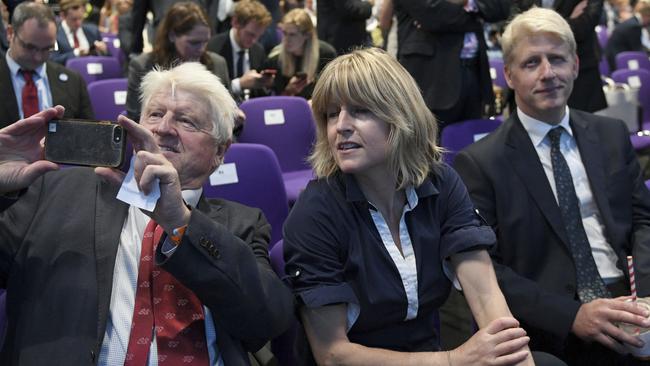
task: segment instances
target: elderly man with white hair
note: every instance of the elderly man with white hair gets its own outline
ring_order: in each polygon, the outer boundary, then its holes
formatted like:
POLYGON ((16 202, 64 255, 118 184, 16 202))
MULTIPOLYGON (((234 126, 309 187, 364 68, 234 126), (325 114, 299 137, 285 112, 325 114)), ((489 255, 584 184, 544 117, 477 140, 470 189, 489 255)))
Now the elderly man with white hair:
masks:
POLYGON ((205 200, 201 186, 222 161, 230 142, 237 105, 217 78, 198 63, 185 63, 170 70, 155 70, 145 76, 141 87, 143 106, 139 125, 121 115, 118 121, 127 131, 135 149, 132 167, 139 188, 146 194, 159 187, 160 197, 153 211, 148 213, 115 198, 124 173, 106 168, 76 168, 53 172, 58 165, 42 160, 42 140, 48 120, 62 116, 63 107, 52 108, 0 130, 0 217, 0 287, 7 287, 8 334, 0 355, 1 365, 84 364, 115 365, 249 365, 248 352, 253 352, 287 328, 292 312, 292 296, 270 268, 268 256, 269 225, 260 210, 219 199, 205 200))

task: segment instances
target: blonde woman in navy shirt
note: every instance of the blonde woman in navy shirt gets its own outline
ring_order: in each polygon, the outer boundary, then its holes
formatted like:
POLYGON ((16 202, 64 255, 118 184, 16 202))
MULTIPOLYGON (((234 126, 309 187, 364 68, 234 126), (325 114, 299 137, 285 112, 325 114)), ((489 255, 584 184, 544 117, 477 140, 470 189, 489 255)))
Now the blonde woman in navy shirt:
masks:
POLYGON ((396 60, 379 49, 356 50, 334 60, 325 68, 315 88, 312 103, 317 125, 317 141, 310 160, 318 178, 310 183, 294 207, 284 227, 286 269, 299 302, 299 314, 314 358, 317 364, 364 365, 533 365, 526 333, 512 316, 497 283, 487 249, 495 243, 494 233, 475 214, 466 189, 455 172, 440 161, 441 150, 436 144, 437 127, 435 118, 427 108, 414 80, 396 60), (462 288, 479 327, 478 332, 458 348, 447 352, 439 351, 438 310, 446 298, 453 283, 462 288))

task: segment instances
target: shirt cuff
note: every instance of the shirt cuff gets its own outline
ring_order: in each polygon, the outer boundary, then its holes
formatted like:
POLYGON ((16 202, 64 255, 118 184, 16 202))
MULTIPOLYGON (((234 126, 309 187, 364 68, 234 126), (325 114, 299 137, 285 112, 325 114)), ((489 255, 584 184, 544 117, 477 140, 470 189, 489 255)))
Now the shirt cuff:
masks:
POLYGON ((231 81, 231 90, 233 94, 240 94, 242 90, 241 87, 240 82, 240 78, 236 78, 231 81))
POLYGON ((464 7, 465 11, 468 12, 478 12, 478 8, 476 4, 475 0, 467 0, 467 2, 464 7))

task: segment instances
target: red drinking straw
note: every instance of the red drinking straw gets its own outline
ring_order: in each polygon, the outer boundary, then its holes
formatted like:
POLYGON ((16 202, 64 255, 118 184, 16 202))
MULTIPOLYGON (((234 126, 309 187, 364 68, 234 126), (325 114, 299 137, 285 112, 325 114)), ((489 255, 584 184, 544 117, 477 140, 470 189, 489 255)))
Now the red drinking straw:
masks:
POLYGON ((631 256, 627 256, 627 260, 629 276, 631 293, 633 302, 637 300, 637 294, 635 282, 635 278, 633 262, 633 257, 631 256))

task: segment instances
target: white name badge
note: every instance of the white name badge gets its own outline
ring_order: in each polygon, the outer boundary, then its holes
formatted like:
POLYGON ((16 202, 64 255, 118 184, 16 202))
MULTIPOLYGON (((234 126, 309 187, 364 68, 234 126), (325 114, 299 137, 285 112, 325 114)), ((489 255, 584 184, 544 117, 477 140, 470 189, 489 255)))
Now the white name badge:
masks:
POLYGON ((628 85, 633 88, 640 88, 641 84, 641 81, 639 77, 640 76, 634 76, 628 77, 627 82, 628 80, 628 85))
POLYGON ((103 72, 103 65, 100 63, 88 63, 87 66, 87 72, 89 75, 93 75, 102 74, 103 72))
POLYGON ((490 75, 492 80, 496 80, 497 78, 497 73, 495 68, 490 67, 490 75))
POLYGON ((220 165, 216 171, 210 175, 210 185, 215 186, 238 183, 238 178, 237 171, 235 163, 227 163, 220 165))
POLYGON ((117 105, 126 105, 127 91, 123 91, 121 90, 119 91, 115 91, 114 94, 114 104, 117 105))
POLYGON ((481 134, 477 134, 473 135, 474 142, 475 142, 481 139, 489 134, 490 133, 479 133, 481 134))
POLYGON ((265 110, 264 113, 264 121, 266 125, 275 125, 284 124, 285 122, 284 114, 282 109, 274 109, 270 110, 265 110))
POLYGON ((628 69, 635 70, 639 69, 639 65, 638 60, 637 60, 631 59, 633 60, 628 60, 628 69))

